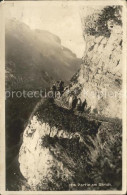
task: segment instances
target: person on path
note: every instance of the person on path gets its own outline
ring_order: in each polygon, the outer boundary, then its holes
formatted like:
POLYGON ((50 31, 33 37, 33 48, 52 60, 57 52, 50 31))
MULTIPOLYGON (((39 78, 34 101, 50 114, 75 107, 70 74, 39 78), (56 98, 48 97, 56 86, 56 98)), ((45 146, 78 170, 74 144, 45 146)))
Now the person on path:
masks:
POLYGON ((76 106, 76 110, 78 111, 82 111, 81 110, 82 103, 80 98, 78 98, 76 106))
POLYGON ((73 111, 76 107, 77 101, 77 96, 74 96, 72 103, 72 109, 73 111))
POLYGON ((53 94, 53 98, 55 98, 56 94, 56 87, 55 82, 52 87, 53 94))
POLYGON ((60 95, 61 97, 64 91, 64 82, 60 80, 59 85, 59 89, 60 95))
POLYGON ((82 104, 82 106, 81 110, 84 111, 85 111, 87 107, 87 103, 86 98, 82 104))

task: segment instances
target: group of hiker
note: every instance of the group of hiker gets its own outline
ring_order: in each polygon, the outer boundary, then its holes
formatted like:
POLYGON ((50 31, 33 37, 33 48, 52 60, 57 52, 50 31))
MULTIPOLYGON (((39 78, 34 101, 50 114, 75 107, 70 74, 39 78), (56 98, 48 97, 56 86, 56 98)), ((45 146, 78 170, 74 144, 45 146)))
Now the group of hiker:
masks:
POLYGON ((69 100, 69 108, 72 110, 76 110, 82 112, 86 109, 87 105, 87 103, 86 99, 82 102, 80 98, 79 97, 78 99, 76 95, 70 95, 69 100))
POLYGON ((54 99, 55 98, 58 92, 59 92, 59 93, 61 97, 64 92, 64 83, 61 79, 60 81, 57 81, 57 82, 53 84, 52 88, 53 94, 54 99))
MULTIPOLYGON (((69 105, 69 109, 73 111, 74 110, 76 110, 82 112, 86 109, 87 105, 87 103, 86 99, 82 102, 80 98, 76 98, 78 97, 74 94, 70 94, 69 97, 68 103, 69 105)), ((64 87, 64 83, 61 79, 60 81, 55 81, 57 82, 53 83, 52 87, 53 97, 55 99, 59 93, 60 97, 61 97, 66 89, 64 87)))

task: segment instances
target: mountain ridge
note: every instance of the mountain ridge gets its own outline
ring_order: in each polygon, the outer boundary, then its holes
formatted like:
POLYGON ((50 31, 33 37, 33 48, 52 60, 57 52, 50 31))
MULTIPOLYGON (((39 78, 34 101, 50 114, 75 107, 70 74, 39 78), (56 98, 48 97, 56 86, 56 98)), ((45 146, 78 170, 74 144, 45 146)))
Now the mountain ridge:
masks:
MULTIPOLYGON (((10 78, 16 76, 13 74, 17 74, 22 80, 26 80, 23 84, 24 87, 29 86, 29 85, 34 88, 49 87, 49 83, 53 82, 53 80, 57 80, 61 79, 67 82, 77 70, 81 62, 81 59, 78 59, 75 54, 65 47, 61 45, 61 41, 59 37, 47 31, 43 30, 31 30, 29 26, 15 19, 6 21, 6 69, 8 73, 6 81, 12 82, 8 79, 9 71, 10 73, 10 78), (47 76, 47 80, 45 80, 44 72, 47 76), (11 66, 12 62, 15 67, 15 69, 11 66), (29 83, 28 83, 26 78, 29 78, 29 83)), ((16 81, 16 77, 14 82, 13 78, 12 81, 14 84, 16 81)))

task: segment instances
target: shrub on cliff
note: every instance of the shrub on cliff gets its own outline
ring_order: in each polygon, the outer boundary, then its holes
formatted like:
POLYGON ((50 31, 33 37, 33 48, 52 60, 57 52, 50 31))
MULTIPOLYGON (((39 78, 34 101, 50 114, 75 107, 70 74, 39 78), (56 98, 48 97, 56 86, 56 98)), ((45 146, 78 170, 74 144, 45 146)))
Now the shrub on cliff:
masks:
MULTIPOLYGON (((91 166, 91 171, 90 176, 93 180, 95 184, 96 183, 110 184, 109 189, 116 189, 121 190, 122 183, 122 135, 121 128, 122 130, 122 125, 120 120, 116 121, 114 122, 116 123, 103 123, 103 124, 99 129, 98 133, 94 140, 91 139, 91 137, 89 138, 93 144, 94 148, 89 148, 89 152, 90 151, 88 156, 89 162, 91 166)), ((104 190, 108 187, 104 186, 100 188, 104 190)))
POLYGON ((122 7, 120 6, 108 6, 103 9, 102 10, 102 11, 98 13, 99 12, 92 13, 94 14, 89 15, 83 20, 84 34, 96 36, 104 36, 109 37, 110 35, 110 29, 108 27, 108 21, 112 21, 114 24, 118 25, 122 25, 121 17, 122 7))

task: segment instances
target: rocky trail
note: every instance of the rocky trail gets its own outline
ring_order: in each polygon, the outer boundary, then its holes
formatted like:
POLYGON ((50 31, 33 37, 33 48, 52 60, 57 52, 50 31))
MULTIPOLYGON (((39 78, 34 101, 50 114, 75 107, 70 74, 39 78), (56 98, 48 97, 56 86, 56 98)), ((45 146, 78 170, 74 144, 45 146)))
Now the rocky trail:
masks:
MULTIPOLYGON (((110 121, 110 118, 102 116, 102 115, 87 113, 85 111, 83 112, 79 112, 75 110, 74 113, 74 114, 82 117, 86 117, 88 120, 92 121, 94 120, 98 122, 109 123, 113 123, 111 119, 110 121)), ((62 101, 62 97, 61 99, 54 99, 54 103, 59 107, 69 110, 70 110, 69 105, 67 107, 67 102, 66 104, 62 101)), ((30 121, 32 118, 34 114, 38 109, 38 108, 42 106, 45 101, 45 98, 42 98, 36 105, 33 110, 30 116, 28 121, 30 121)))

